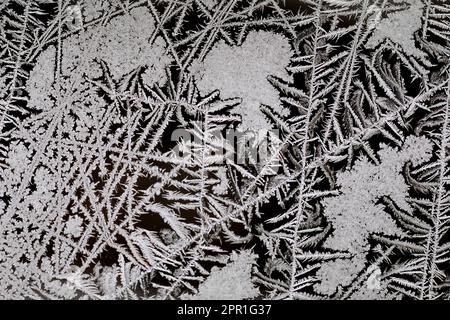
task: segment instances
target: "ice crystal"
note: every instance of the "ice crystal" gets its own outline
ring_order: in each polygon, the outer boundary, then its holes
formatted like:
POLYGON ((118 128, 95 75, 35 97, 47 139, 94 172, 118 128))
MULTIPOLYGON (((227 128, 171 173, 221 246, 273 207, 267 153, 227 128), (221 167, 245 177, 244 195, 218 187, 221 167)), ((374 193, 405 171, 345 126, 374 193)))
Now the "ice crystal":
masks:
POLYGON ((248 251, 244 251, 238 254, 233 254, 230 259, 231 261, 221 269, 215 267, 211 272, 207 279, 199 286, 199 291, 192 299, 234 300, 254 298, 259 295, 259 292, 252 282, 252 277, 251 272, 257 256, 248 251))
MULTIPOLYGON (((381 18, 381 20, 375 28, 373 35, 369 39, 367 43, 367 47, 374 48, 384 40, 388 39, 401 46, 405 53, 419 58, 424 56, 423 52, 418 49, 414 40, 414 34, 421 29, 421 17, 422 19, 424 5, 422 0, 410 0, 406 2, 409 8, 396 12, 390 13, 387 18, 381 18)), ((381 15, 381 9, 375 6, 372 11, 377 15, 381 15)), ((396 0, 397 3, 402 3, 402 0, 396 0)))
POLYGON ((269 125, 264 115, 260 110, 260 105, 267 105, 273 107, 276 112, 286 117, 290 112, 281 106, 276 89, 272 87, 267 77, 271 75, 283 78, 289 78, 285 70, 292 55, 290 46, 287 38, 270 32, 256 31, 248 34, 241 46, 230 46, 220 40, 210 51, 204 61, 193 67, 193 75, 200 91, 205 94, 216 89, 220 91, 222 97, 227 98, 241 97, 243 101, 235 110, 242 116, 241 126, 244 130, 249 129, 256 130, 267 129, 269 125))
POLYGON ((325 247, 334 250, 346 251, 355 256, 348 261, 335 261, 324 264, 318 272, 324 279, 318 287, 321 292, 332 293, 340 285, 348 285, 355 275, 361 271, 365 264, 365 255, 369 248, 369 234, 381 234, 395 236, 405 236, 404 232, 396 224, 390 214, 385 211, 384 206, 377 201, 383 197, 388 197, 401 209, 412 215, 412 209, 407 200, 409 187, 401 174, 404 164, 408 161, 417 166, 430 159, 432 147, 430 141, 423 137, 408 137, 405 141, 401 151, 384 147, 378 153, 380 160, 380 165, 371 164, 367 158, 358 160, 350 171, 339 173, 337 179, 337 184, 340 188, 340 196, 329 198, 323 201, 325 217, 331 222, 334 229, 331 235, 324 243, 325 247))
POLYGON ((0 299, 441 299, 449 297, 449 184, 450 92, 449 59, 450 4, 442 0, 343 0, 291 1, 163 0, 135 1, 100 0, 58 1, 9 0, 0 3, 0 299))

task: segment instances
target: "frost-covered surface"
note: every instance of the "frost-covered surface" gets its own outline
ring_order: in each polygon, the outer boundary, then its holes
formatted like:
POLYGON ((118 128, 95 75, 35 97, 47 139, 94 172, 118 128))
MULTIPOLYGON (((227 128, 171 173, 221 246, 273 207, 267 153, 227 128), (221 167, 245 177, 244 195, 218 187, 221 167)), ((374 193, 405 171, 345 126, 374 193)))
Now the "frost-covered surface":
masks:
POLYGON ((256 261, 256 255, 245 251, 238 254, 232 252, 231 261, 221 269, 214 267, 206 280, 199 285, 198 292, 195 296, 186 296, 181 298, 186 298, 206 300, 249 299, 259 296, 259 291, 252 282, 252 268, 256 261))
MULTIPOLYGON (((379 7, 374 5, 371 9, 374 16, 374 23, 378 22, 378 26, 375 26, 374 32, 369 39, 366 46, 369 48, 373 48, 385 40, 388 39, 396 44, 400 45, 406 54, 418 57, 423 56, 423 52, 417 49, 414 39, 415 33, 420 30, 422 23, 422 17, 424 8, 424 4, 423 0, 411 0, 405 1, 399 0, 395 0, 391 2, 403 3, 407 5, 406 9, 388 14, 388 17, 382 19, 382 9, 379 7), (381 19, 381 22, 377 21, 381 19)), ((385 1, 384 4, 388 3, 390 1, 385 1)))
POLYGON ((450 2, 441 0, 341 0, 291 1, 166 0, 134 1, 99 0, 69 1, 61 0, 29 1, 6 0, 0 6, 0 299, 450 299, 449 169, 450 57, 450 2))
POLYGON ((288 78, 286 70, 292 55, 288 39, 282 35, 264 31, 254 31, 249 33, 244 41, 240 46, 230 47, 223 41, 218 42, 201 62, 194 63, 192 73, 201 94, 206 94, 215 90, 219 90, 223 98, 241 97, 242 103, 234 108, 242 117, 240 125, 244 130, 258 130, 270 128, 270 125, 260 110, 261 105, 271 106, 279 114, 285 116, 289 114, 280 104, 277 90, 271 85, 267 78, 269 76, 275 76, 281 78, 288 78))
MULTIPOLYGON (((369 238, 370 234, 383 234, 389 236, 406 236, 402 229, 397 226, 395 221, 385 209, 382 204, 377 203, 380 198, 387 197, 396 204, 400 210, 404 210, 411 215, 415 214, 407 201, 409 188, 401 174, 401 169, 408 160, 417 166, 430 159, 432 147, 431 143, 425 138, 410 137, 406 138, 402 150, 398 152, 392 149, 384 147, 379 151, 380 165, 372 164, 370 160, 365 158, 356 161, 351 170, 337 174, 337 183, 341 191, 339 196, 327 198, 322 201, 324 208, 324 215, 331 223, 334 230, 324 242, 325 248, 337 251, 348 251, 352 256, 349 261, 334 261, 323 263, 318 272, 322 281, 317 285, 317 289, 326 293, 333 293, 339 285, 349 285, 356 275, 364 269, 366 255, 370 249, 369 238)), ((375 287, 371 289, 380 289, 375 287)))

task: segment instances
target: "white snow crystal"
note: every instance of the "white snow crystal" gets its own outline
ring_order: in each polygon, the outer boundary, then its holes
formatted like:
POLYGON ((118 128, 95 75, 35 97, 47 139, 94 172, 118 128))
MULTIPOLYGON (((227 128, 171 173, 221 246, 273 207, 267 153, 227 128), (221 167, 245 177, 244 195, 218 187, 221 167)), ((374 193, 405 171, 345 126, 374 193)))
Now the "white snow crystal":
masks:
POLYGON ((260 109, 260 105, 268 105, 281 115, 287 116, 288 112, 280 104, 277 90, 266 80, 269 75, 287 79, 288 75, 285 69, 289 63, 292 54, 289 42, 285 36, 265 31, 253 31, 248 34, 242 46, 229 46, 223 40, 217 43, 202 62, 198 61, 191 67, 198 87, 202 93, 206 94, 216 89, 220 90, 222 98, 228 98, 239 97, 243 100, 241 105, 237 106, 235 110, 242 116, 241 128, 255 130, 266 129, 270 126, 260 109))

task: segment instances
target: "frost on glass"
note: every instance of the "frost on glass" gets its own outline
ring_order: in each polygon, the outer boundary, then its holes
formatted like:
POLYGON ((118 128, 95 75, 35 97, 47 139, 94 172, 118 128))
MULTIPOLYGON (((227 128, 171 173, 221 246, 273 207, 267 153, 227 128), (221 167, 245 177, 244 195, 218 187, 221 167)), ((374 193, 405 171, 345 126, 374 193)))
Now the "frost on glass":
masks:
POLYGON ((241 97, 242 103, 234 109, 242 116, 241 125, 243 129, 251 129, 255 130, 271 128, 260 109, 261 105, 271 106, 279 115, 288 116, 288 111, 282 107, 278 99, 278 93, 268 80, 267 76, 276 76, 282 78, 288 78, 286 68, 292 55, 290 46, 287 38, 281 35, 269 32, 259 31, 253 31, 248 34, 241 46, 230 47, 222 41, 218 42, 210 51, 204 61, 195 63, 192 68, 193 75, 200 92, 207 93, 218 89, 224 98, 241 97))
POLYGON ((221 269, 214 267, 206 280, 199 286, 197 294, 191 297, 187 296, 182 298, 187 298, 205 300, 211 299, 214 300, 235 300, 255 298, 259 295, 259 291, 252 281, 251 275, 253 266, 256 262, 257 256, 248 251, 245 251, 240 253, 233 253, 231 257, 230 256, 231 261, 221 269))
MULTIPOLYGON (((398 227, 395 221, 378 201, 385 196, 395 203, 399 210, 403 210, 407 216, 413 217, 414 213, 407 201, 409 187, 400 173, 403 166, 408 161, 417 166, 430 159, 432 146, 426 138, 406 137, 402 150, 397 152, 390 148, 382 147, 378 154, 380 163, 376 165, 371 163, 367 158, 357 160, 351 170, 339 173, 336 182, 340 187, 341 194, 323 200, 324 215, 331 223, 334 230, 324 242, 324 247, 333 250, 347 252, 351 254, 348 260, 341 261, 337 260, 323 264, 318 272, 322 281, 317 286, 318 290, 327 293, 333 292, 337 286, 347 286, 355 276, 364 269, 366 257, 365 256, 370 249, 369 234, 383 234, 389 236, 405 236, 404 231, 398 227)), ((382 288, 373 284, 370 289, 375 290, 382 288)))
POLYGON ((414 39, 416 32, 420 29, 422 22, 421 23, 424 7, 424 3, 422 0, 396 1, 395 0, 391 2, 408 5, 405 9, 388 14, 388 17, 382 19, 382 11, 380 7, 374 5, 371 9, 373 11, 374 19, 374 32, 369 39, 367 43, 367 47, 372 48, 376 46, 383 41, 387 39, 401 46, 405 53, 419 58, 423 56, 423 52, 417 49, 414 39))
POLYGON ((450 245, 449 238, 449 128, 450 94, 449 59, 450 4, 443 0, 369 0, 265 1, 187 0, 114 1, 106 0, 60 1, 1 1, 0 5, 0 299, 448 299, 450 245))

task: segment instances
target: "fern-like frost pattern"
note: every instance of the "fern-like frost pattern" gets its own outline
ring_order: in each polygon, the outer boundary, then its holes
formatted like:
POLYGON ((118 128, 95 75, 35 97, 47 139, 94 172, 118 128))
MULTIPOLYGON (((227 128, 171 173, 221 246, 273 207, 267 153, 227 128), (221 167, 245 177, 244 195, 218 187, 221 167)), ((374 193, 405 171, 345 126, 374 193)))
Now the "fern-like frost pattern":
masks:
POLYGON ((0 299, 369 299, 448 299, 450 275, 449 191, 450 85, 450 2, 445 0, 251 0, 142 0, 3 0, 0 4, 0 299))

